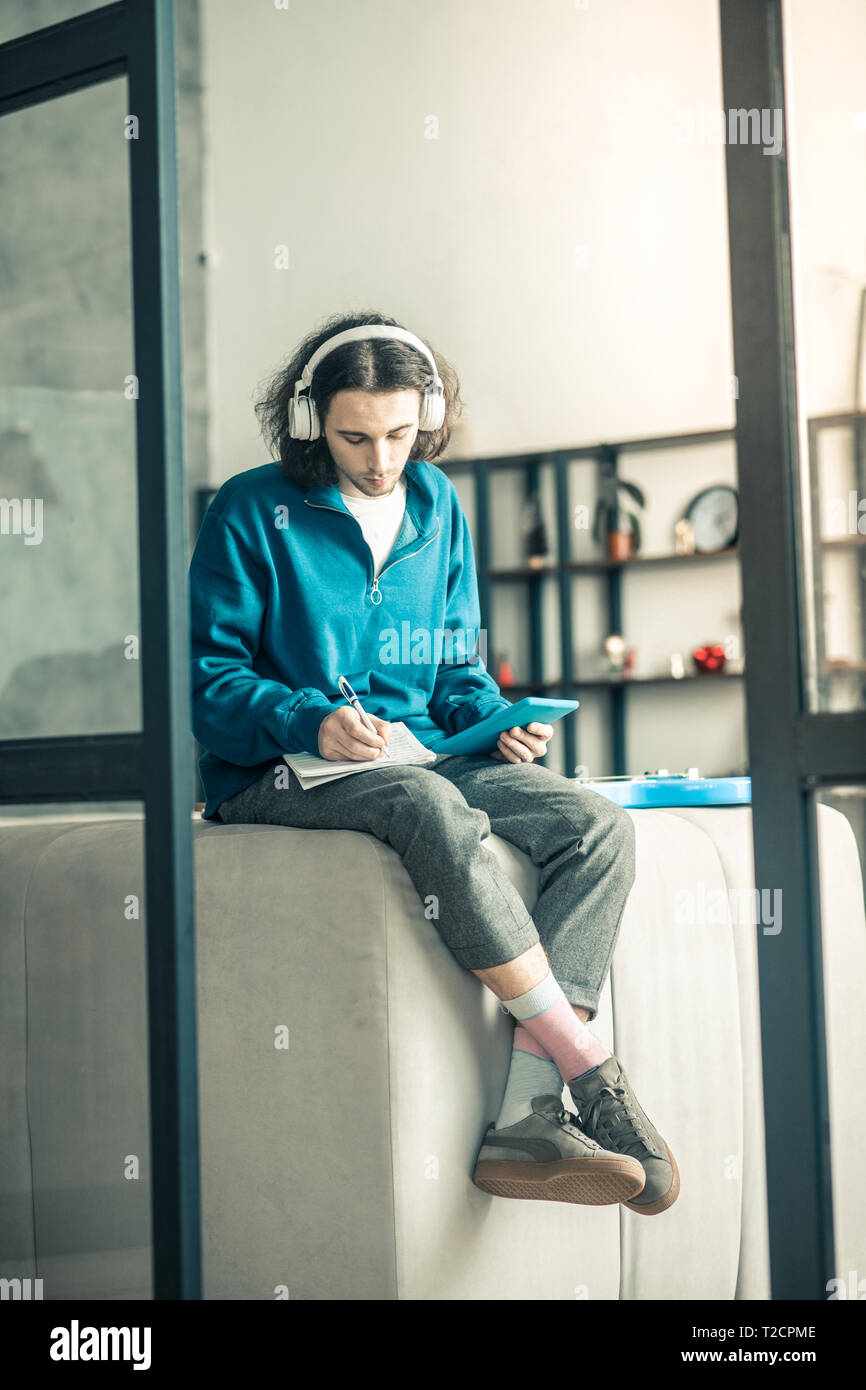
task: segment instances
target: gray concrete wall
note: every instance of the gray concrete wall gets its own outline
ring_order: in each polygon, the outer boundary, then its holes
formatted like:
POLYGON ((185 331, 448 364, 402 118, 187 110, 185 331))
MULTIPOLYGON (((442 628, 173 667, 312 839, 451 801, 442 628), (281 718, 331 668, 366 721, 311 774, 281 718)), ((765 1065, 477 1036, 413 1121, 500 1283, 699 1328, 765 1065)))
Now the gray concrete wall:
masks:
MULTIPOLYGON (((125 78, 115 80, 0 118, 0 290, 4 331, 0 336, 0 498, 33 500, 41 503, 41 536, 27 539, 10 512, 7 534, 0 534, 0 602, 4 615, 0 661, 0 737, 111 732, 141 728, 139 661, 133 651, 139 628, 134 406, 125 385, 133 372, 128 165, 135 152, 123 134, 128 108, 125 78)), ((198 0, 178 0, 175 8, 184 385, 184 427, 189 523, 194 519, 193 493, 208 477, 204 269, 201 229, 203 161, 198 0)), ((0 12, 0 43, 96 7, 62 0, 7 0, 0 12)), ((138 409, 146 409, 148 382, 140 381, 138 409)))

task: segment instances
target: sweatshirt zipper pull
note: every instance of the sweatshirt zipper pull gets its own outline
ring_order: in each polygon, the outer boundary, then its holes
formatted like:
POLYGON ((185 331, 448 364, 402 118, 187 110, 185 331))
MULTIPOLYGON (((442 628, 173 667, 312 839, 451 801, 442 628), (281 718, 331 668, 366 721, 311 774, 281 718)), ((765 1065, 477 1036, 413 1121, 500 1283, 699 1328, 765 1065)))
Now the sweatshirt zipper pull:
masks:
POLYGON ((375 605, 381 604, 382 600, 382 596, 378 584, 378 576, 374 576, 374 582, 370 594, 370 600, 375 605))

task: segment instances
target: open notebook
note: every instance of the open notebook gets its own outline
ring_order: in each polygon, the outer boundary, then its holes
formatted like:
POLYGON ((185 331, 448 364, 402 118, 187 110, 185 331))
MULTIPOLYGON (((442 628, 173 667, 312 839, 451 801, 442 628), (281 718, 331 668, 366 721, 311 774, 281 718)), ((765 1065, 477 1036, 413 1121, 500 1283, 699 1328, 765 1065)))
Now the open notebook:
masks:
POLYGON ((437 755, 422 744, 401 721, 389 725, 389 757, 380 756, 364 761, 333 761, 305 753, 283 755, 304 789, 353 774, 398 764, 419 764, 435 761, 437 755))

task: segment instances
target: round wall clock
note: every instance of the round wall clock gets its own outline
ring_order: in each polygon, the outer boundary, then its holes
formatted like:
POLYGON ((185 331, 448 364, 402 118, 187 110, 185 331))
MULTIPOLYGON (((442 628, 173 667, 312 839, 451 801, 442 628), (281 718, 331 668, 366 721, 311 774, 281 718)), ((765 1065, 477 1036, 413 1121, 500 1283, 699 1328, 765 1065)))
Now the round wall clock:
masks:
POLYGON ((692 526, 696 552, 710 553, 728 548, 736 542, 738 535, 738 518, 739 510, 738 493, 733 487, 726 485, 713 485, 700 492, 690 503, 686 512, 686 518, 692 526))

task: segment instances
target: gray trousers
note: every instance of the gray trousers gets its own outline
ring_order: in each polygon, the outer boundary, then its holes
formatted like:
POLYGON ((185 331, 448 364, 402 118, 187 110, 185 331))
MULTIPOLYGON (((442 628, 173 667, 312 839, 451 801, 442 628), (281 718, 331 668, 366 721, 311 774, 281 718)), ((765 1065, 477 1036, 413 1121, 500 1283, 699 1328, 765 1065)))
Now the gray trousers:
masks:
POLYGON ((541 940, 566 999, 596 1015, 628 895, 635 879, 634 824, 623 807, 536 762, 503 763, 486 755, 438 757, 434 764, 381 766, 303 791, 290 769, 285 787, 275 785, 279 768, 285 781, 286 764, 280 762, 249 787, 223 801, 216 814, 226 824, 277 824, 306 829, 350 829, 369 832, 396 849, 422 900, 434 894, 439 903, 434 925, 459 964, 470 970, 481 970, 511 961, 541 940), (492 832, 524 851, 539 868, 539 892, 532 916, 498 858, 480 842, 492 832))

